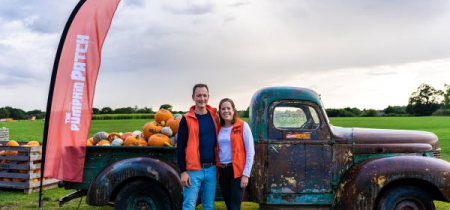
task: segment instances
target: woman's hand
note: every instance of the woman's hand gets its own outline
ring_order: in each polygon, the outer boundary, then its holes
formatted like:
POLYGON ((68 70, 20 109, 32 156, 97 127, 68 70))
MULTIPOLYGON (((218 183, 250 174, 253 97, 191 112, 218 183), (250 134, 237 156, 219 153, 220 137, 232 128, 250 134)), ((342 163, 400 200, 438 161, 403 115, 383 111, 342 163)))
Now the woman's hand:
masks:
POLYGON ((240 184, 241 188, 245 188, 248 184, 248 179, 250 179, 246 176, 242 176, 241 179, 241 183, 240 184))

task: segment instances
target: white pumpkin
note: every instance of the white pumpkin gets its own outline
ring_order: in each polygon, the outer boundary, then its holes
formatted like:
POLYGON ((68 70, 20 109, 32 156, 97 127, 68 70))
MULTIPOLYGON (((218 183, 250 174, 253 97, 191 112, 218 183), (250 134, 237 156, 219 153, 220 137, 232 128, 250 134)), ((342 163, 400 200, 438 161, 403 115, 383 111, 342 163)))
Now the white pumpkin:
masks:
POLYGON ((173 135, 173 133, 170 127, 164 127, 161 129, 161 133, 162 133, 167 136, 169 137, 173 135))

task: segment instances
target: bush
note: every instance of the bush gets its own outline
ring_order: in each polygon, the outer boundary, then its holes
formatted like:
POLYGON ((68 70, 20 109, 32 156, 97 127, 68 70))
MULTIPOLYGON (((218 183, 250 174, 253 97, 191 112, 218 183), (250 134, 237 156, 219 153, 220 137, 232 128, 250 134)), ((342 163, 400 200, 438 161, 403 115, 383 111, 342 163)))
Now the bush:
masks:
POLYGON ((450 116, 450 109, 439 109, 434 112, 433 113, 432 115, 435 116, 450 116))

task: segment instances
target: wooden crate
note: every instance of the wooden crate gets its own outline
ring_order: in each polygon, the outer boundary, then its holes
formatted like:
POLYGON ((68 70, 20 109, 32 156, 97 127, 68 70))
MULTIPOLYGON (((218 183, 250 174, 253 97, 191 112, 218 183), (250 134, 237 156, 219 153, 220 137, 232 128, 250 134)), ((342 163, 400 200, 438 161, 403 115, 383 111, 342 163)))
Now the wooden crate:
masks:
MULTIPOLYGON (((29 193, 39 191, 40 181, 37 181, 41 176, 40 172, 34 170, 41 169, 41 163, 40 163, 42 156, 41 152, 42 148, 41 146, 35 147, 14 147, 0 146, 0 151, 16 151, 19 153, 16 155, 0 155, 0 188, 19 189, 23 189, 25 193, 29 193), (8 178, 12 181, 4 181, 3 178, 8 178), (13 181, 13 179, 21 179, 22 181, 17 180, 13 181)), ((43 189, 56 188, 59 180, 50 178, 43 181, 43 189)), ((4 141, 0 141, 0 144, 5 145, 8 143, 4 141)), ((27 143, 18 143, 22 145, 27 143)))
POLYGON ((0 128, 0 141, 8 141, 9 139, 9 129, 4 127, 2 128, 0 128))

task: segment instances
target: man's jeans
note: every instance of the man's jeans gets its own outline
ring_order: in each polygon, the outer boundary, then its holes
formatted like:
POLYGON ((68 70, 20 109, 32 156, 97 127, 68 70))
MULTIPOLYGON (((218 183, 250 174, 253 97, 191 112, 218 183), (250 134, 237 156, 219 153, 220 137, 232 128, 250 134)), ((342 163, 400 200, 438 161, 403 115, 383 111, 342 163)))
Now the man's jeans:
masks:
POLYGON ((214 202, 216 190, 216 166, 212 166, 207 168, 203 168, 199 171, 187 171, 190 177, 191 181, 191 186, 188 188, 183 186, 183 194, 184 198, 183 205, 183 210, 194 210, 195 208, 200 188, 202 189, 202 195, 201 195, 203 210, 214 210, 214 202))

